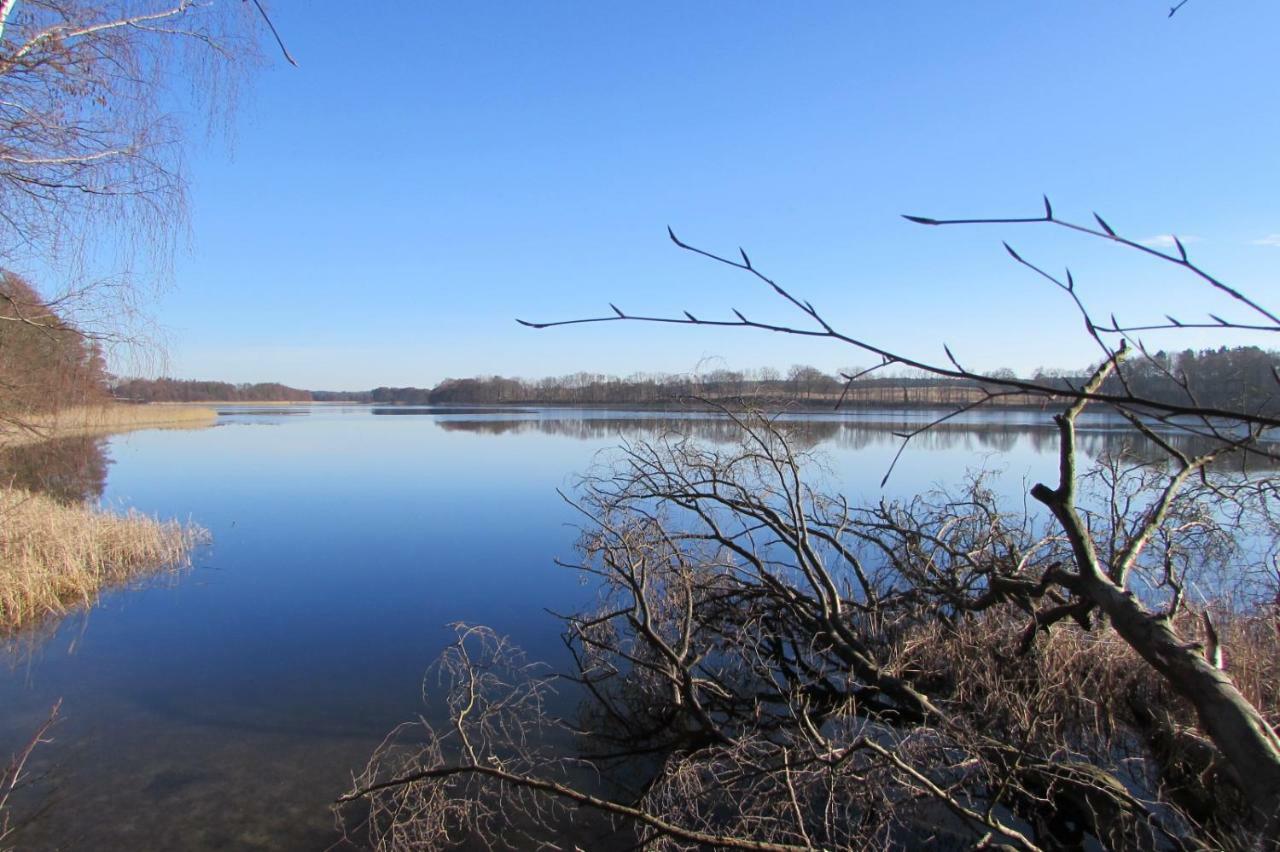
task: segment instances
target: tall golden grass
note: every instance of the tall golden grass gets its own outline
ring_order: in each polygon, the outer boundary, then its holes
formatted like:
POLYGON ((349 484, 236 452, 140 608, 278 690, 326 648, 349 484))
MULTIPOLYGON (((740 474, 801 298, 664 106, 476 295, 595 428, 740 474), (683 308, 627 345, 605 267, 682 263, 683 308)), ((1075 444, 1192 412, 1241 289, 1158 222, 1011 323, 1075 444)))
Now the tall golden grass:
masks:
POLYGON ((159 520, 132 510, 121 516, 88 504, 66 505, 44 496, 19 489, 0 489, 0 636, 64 615, 71 608, 92 603, 103 589, 129 582, 162 569, 175 570, 189 565, 191 549, 208 536, 206 531, 193 524, 159 520))
POLYGON ((152 404, 130 405, 111 404, 100 406, 71 407, 54 412, 17 417, 10 423, 0 422, 0 445, 14 445, 41 441, 53 437, 120 432, 149 428, 199 428, 212 425, 217 417, 217 412, 211 408, 189 405, 158 405, 152 404))

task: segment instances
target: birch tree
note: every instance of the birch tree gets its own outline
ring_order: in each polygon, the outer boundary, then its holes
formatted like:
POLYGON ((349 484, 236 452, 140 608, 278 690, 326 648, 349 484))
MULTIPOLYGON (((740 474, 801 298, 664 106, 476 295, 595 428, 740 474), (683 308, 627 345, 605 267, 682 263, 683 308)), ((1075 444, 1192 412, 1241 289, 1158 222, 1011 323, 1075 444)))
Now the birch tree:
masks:
POLYGON ((125 338, 137 306, 137 284, 163 284, 185 227, 187 182, 183 167, 184 142, 193 130, 210 132, 226 126, 240 83, 261 58, 259 40, 270 24, 260 4, 223 0, 0 0, 0 266, 39 276, 46 296, 88 333, 125 338), (178 114, 200 116, 197 128, 178 114))

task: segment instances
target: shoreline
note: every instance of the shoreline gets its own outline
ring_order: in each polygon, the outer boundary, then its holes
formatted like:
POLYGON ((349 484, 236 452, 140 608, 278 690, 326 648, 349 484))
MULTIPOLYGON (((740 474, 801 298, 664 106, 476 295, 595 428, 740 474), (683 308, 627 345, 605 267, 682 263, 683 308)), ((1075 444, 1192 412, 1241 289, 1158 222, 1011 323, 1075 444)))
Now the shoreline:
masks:
MULTIPOLYGON (((207 532, 194 523, 159 519, 132 509, 113 511, 86 500, 63 500, 15 486, 11 480, 0 485, 0 639, 6 639, 59 619, 75 608, 91 606, 104 591, 165 571, 187 566, 192 549, 207 538, 207 532)), ((216 422, 218 412, 205 406, 172 406, 162 410, 148 406, 108 404, 76 407, 23 419, 19 424, 7 423, 0 432, 0 449, 29 447, 62 438, 113 434, 148 429, 206 428, 216 422)))
MULTIPOLYGON (((960 405, 937 402, 904 403, 847 401, 837 408, 831 400, 800 401, 780 399, 742 400, 738 399, 704 400, 691 398, 686 400, 573 402, 569 401, 501 400, 478 402, 451 401, 427 402, 319 401, 212 401, 190 402, 149 402, 140 405, 177 407, 185 406, 294 407, 301 406, 435 409, 439 408, 489 410, 496 408, 613 409, 622 410, 691 411, 717 411, 721 405, 732 411, 764 410, 780 412, 821 413, 851 413, 863 411, 952 411, 960 405)), ((1054 406, 1038 403, 1003 403, 972 409, 976 411, 1052 411, 1054 406)))
POLYGON ((92 606, 104 591, 189 565, 192 549, 208 539, 208 532, 194 523, 159 519, 131 509, 120 514, 87 502, 62 503, 48 496, 18 488, 0 487, 0 628, 0 639, 8 639, 63 617, 76 608, 92 606))
POLYGON ((0 425, 0 447, 20 446, 58 438, 84 435, 111 434, 154 428, 201 428, 213 425, 217 421, 218 412, 204 404, 112 404, 97 406, 79 406, 52 413, 34 414, 15 423, 11 422, 0 425))

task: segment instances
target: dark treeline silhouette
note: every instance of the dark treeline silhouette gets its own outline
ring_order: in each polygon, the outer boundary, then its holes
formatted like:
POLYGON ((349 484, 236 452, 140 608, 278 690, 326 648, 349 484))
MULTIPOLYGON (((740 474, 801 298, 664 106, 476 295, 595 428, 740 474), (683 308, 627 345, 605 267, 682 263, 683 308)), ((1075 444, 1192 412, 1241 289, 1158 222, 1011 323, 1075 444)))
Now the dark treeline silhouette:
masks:
POLYGON ((317 390, 310 392, 312 400, 318 402, 370 403, 375 401, 373 391, 329 391, 317 390))
POLYGON ((277 383, 235 384, 224 382, 163 378, 154 380, 140 379, 124 379, 115 381, 110 388, 116 399, 139 402, 197 402, 220 401, 232 402, 245 401, 313 401, 313 395, 310 391, 293 388, 277 383))
MULTIPOLYGON (((626 379, 584 372, 533 381, 498 376, 445 380, 431 390, 379 388, 384 396, 376 401, 393 403, 650 404, 695 397, 722 400, 743 399, 759 404, 796 404, 833 405, 840 399, 842 407, 946 407, 980 401, 992 388, 980 380, 943 378, 925 374, 869 375, 850 382, 807 365, 794 365, 785 375, 770 368, 744 371, 718 370, 700 375, 635 374, 626 379)), ((1208 407, 1239 407, 1268 412, 1280 411, 1280 386, 1276 378, 1280 354, 1251 346, 1175 353, 1157 352, 1146 358, 1133 358, 1124 365, 1124 381, 1136 396, 1171 402, 1184 397, 1189 388, 1200 405, 1208 407)), ((1082 387, 1091 370, 1068 371, 1040 369, 1031 378, 1034 382, 1067 390, 1082 387)), ((1042 407, 1043 397, 1007 393, 988 402, 993 405, 1042 407)), ((1112 378, 1110 391, 1117 392, 1122 387, 1120 378, 1112 378)), ((1002 369, 991 375, 1012 378, 1012 371, 1002 369)))
MULTIPOLYGON (((773 368, 739 371, 723 369, 695 375, 639 373, 624 378, 584 372, 532 380, 498 376, 446 379, 433 388, 381 386, 370 391, 307 391, 275 383, 243 384, 201 381, 128 379, 117 381, 111 388, 118 398, 144 402, 259 401, 298 401, 372 403, 383 405, 496 404, 589 405, 662 405, 694 397, 722 401, 739 400, 761 407, 799 405, 890 408, 947 407, 977 402, 987 397, 994 388, 977 379, 951 379, 925 374, 867 375, 848 383, 843 375, 857 375, 857 368, 832 375, 808 365, 794 365, 784 373, 773 368)), ((1280 390, 1275 371, 1280 369, 1280 354, 1255 347, 1221 348, 1214 350, 1153 353, 1149 358, 1133 358, 1123 366, 1125 384, 1138 396, 1154 400, 1183 400, 1189 388, 1201 406, 1245 408, 1262 412, 1280 412, 1280 390)), ((1039 370, 1029 378, 1040 385, 1068 390, 1082 386, 1090 371, 1039 370)), ((987 405, 1043 407, 1044 397, 1005 392, 987 401, 987 405)), ((991 376, 1015 377, 1011 370, 999 370, 991 376)), ((1112 377, 1113 393, 1121 388, 1121 379, 1112 377)))
MULTIPOLYGON (((1155 352, 1150 358, 1134 358, 1125 364, 1124 378, 1135 395, 1170 403, 1186 400, 1188 390, 1201 406, 1267 413, 1280 412, 1280 353, 1263 350, 1255 346, 1228 348, 1224 347, 1196 352, 1188 349, 1178 353, 1155 352)), ((1120 378, 1111 378, 1109 389, 1117 393, 1122 389, 1120 378)))
POLYGON ((197 380, 123 378, 112 381, 108 388, 118 401, 139 402, 258 402, 277 401, 300 402, 336 402, 367 403, 376 401, 373 391, 314 391, 295 388, 277 382, 249 383, 237 383, 197 380))
POLYGON ((393 388, 389 387, 377 387, 369 393, 370 401, 379 404, 424 405, 432 402, 431 396, 433 392, 431 389, 412 387, 393 388))
MULTIPOLYGON (((799 404, 832 405, 845 393, 845 379, 805 365, 796 365, 784 374, 771 368, 741 371, 723 369, 695 375, 640 373, 624 378, 583 372, 534 380, 494 376, 463 379, 446 379, 430 391, 430 403, 615 404, 664 404, 694 397, 718 400, 746 400, 761 406, 799 404)), ((908 406, 960 404, 978 398, 983 388, 976 382, 940 381, 931 377, 901 375, 859 379, 844 396, 844 402, 851 405, 908 406)))

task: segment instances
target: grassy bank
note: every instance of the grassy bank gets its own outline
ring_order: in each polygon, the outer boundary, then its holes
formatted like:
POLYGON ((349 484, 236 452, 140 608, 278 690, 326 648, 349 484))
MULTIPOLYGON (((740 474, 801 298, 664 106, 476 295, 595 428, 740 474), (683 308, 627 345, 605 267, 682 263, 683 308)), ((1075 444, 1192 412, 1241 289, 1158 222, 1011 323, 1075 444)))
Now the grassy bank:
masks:
POLYGON ((211 425, 216 421, 217 413, 214 409, 197 405, 113 405, 74 407, 51 413, 14 417, 12 422, 0 421, 0 446, 29 443, 56 437, 90 434, 103 434, 149 428, 199 428, 211 425))
POLYGON ((122 584, 162 569, 172 569, 188 565, 191 549, 208 534, 194 525, 155 519, 134 511, 120 516, 87 504, 66 504, 19 489, 0 488, 0 635, 9 635, 15 631, 65 614, 71 608, 93 602, 103 589, 122 584))

